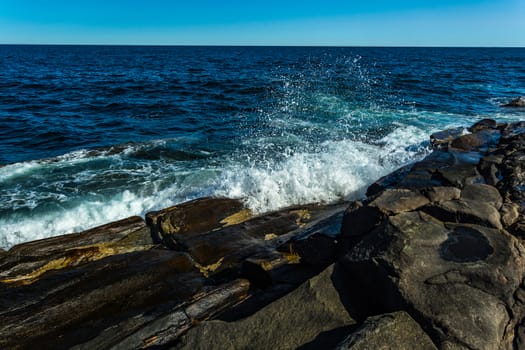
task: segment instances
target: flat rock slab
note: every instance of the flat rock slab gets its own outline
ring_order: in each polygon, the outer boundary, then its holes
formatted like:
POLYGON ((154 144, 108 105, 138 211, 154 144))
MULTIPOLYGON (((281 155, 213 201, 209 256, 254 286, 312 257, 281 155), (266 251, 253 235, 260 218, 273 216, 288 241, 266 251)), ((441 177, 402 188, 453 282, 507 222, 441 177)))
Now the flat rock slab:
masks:
POLYGON ((95 336, 108 327, 117 323, 123 318, 130 317, 144 308, 150 308, 166 302, 184 303, 201 290, 206 281, 187 254, 165 250, 154 249, 111 256, 99 260, 73 267, 49 271, 31 284, 0 283, 0 348, 28 348, 37 344, 43 348, 66 348, 85 341, 95 336))
POLYGON ((381 349, 405 349, 438 350, 429 337, 421 328, 418 323, 411 318, 407 313, 403 311, 393 313, 384 314, 367 318, 364 323, 359 329, 349 336, 335 348, 338 350, 358 350, 381 349))
POLYGON ((344 306, 340 301, 340 297, 332 282, 333 265, 320 274, 307 281, 294 291, 246 318, 235 322, 227 322, 216 320, 204 322, 189 331, 181 337, 180 342, 174 349, 210 349, 214 348, 231 349, 294 349, 315 339, 320 333, 356 323, 348 314, 344 306))
POLYGON ((368 206, 378 207, 382 211, 392 213, 398 213, 412 211, 429 203, 428 199, 418 191, 406 189, 390 189, 384 191, 375 199, 368 206))
POLYGON ((166 347, 166 345, 172 343, 195 324, 206 320, 227 308, 239 303, 248 296, 250 284, 247 280, 239 279, 212 288, 198 294, 188 303, 181 305, 175 305, 166 303, 138 314, 106 329, 95 337, 81 344, 77 344, 73 349, 102 349, 106 348, 119 349, 136 349, 166 347))
POLYGON ((502 229, 501 218, 499 212, 492 204, 476 200, 472 200, 458 199, 460 200, 455 200, 432 204, 422 208, 423 211, 442 221, 449 222, 460 222, 484 225, 487 226, 502 229))
MULTIPOLYGON (((162 238, 162 242, 174 250, 186 252, 191 256, 204 275, 208 277, 215 276, 220 274, 239 277, 245 260, 252 258, 272 264, 273 257, 277 255, 283 264, 299 262, 300 257, 293 250, 277 252, 278 248, 299 234, 314 228, 321 222, 341 212, 345 206, 340 205, 326 206, 310 205, 287 208, 278 211, 256 216, 246 213, 239 201, 223 199, 202 199, 183 204, 154 214, 155 220, 148 213, 148 220, 152 225, 152 234, 159 234, 162 238), (200 224, 201 220, 207 224, 200 224), (213 206, 218 203, 217 209, 213 206), (213 215, 209 216, 210 211, 213 215)), ((308 254, 307 250, 303 250, 304 254, 308 254)))

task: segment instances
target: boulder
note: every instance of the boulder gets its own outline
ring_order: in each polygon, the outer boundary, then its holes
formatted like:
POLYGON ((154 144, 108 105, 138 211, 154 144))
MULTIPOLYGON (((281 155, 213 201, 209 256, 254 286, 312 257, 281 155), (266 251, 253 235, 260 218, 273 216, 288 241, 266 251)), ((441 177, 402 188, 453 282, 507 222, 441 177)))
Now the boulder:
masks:
POLYGON ((361 202, 357 201, 350 204, 344 214, 341 230, 341 235, 346 241, 351 240, 360 239, 363 235, 368 233, 380 225, 381 225, 388 213, 383 212, 378 206, 364 206, 361 202))
POLYGON ((501 229, 503 228, 501 224, 499 211, 492 204, 474 200, 466 200, 460 199, 427 206, 421 209, 422 211, 442 221, 459 223, 459 222, 476 224, 501 229))
POLYGON ((508 229, 510 227, 516 223, 520 217, 520 211, 519 213, 520 206, 515 203, 506 203, 502 205, 500 212, 501 217, 501 221, 504 227, 508 229))
POLYGON ((497 185, 501 179, 500 171, 500 167, 502 163, 503 159, 503 155, 497 155, 487 155, 481 159, 478 165, 478 169, 480 173, 483 177, 486 183, 493 186, 497 185))
MULTIPOLYGON (((464 164, 460 164, 462 165, 457 165, 439 169, 436 170, 436 174, 445 181, 441 183, 445 185, 450 185, 461 188, 469 184, 483 183, 484 181, 483 177, 479 173, 477 169, 476 165, 464 164)), ((434 183, 428 183, 429 186, 435 186, 434 183)))
POLYGON ((447 148, 449 143, 456 138, 464 134, 465 132, 465 128, 461 127, 449 129, 442 131, 436 132, 430 135, 430 142, 431 146, 435 149, 442 148, 447 148))
POLYGON ((468 129, 470 132, 475 133, 481 130, 488 129, 497 129, 498 125, 496 121, 492 119, 482 119, 474 124, 470 127, 468 129))
POLYGON ((237 224, 249 219, 252 215, 251 211, 245 208, 243 204, 240 200, 224 198, 202 198, 176 205, 156 212, 151 212, 146 215, 146 220, 151 229, 152 236, 177 249, 177 241, 173 235, 185 236, 197 235, 225 227, 237 224))
POLYGON ((432 341, 416 322, 403 310, 398 312, 390 313, 369 317, 365 321, 359 328, 336 347, 336 350, 357 350, 380 349, 409 349, 438 350, 432 341))
POLYGON ((455 200, 459 199, 461 195, 461 190, 455 187, 445 186, 440 187, 431 187, 423 191, 423 192, 430 202, 435 203, 441 203, 446 201, 455 200))
POLYGON ((412 164, 404 166, 372 183, 367 189, 366 196, 371 197, 377 194, 383 190, 387 188, 394 188, 409 174, 412 169, 412 164))
POLYGON ((465 201, 480 201, 493 207, 497 210, 501 208, 503 201, 501 196, 499 192, 495 187, 483 184, 473 184, 467 185, 461 190, 461 199, 465 201))

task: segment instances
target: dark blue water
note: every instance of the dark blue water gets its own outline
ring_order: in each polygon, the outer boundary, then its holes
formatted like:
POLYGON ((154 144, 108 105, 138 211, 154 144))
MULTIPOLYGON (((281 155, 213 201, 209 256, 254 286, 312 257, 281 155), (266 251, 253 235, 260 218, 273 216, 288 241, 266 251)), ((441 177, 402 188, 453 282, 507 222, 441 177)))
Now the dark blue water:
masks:
POLYGON ((81 230, 107 221, 138 214, 204 195, 240 197, 255 211, 265 211, 293 204, 321 201, 327 202, 359 196, 370 182, 399 166, 420 158, 426 154, 426 141, 430 132, 452 126, 467 125, 487 116, 505 122, 525 117, 524 111, 501 108, 501 104, 525 93, 525 49, 361 48, 205 47, 19 46, 0 46, 0 164, 8 164, 0 169, 0 246, 7 247, 21 241, 81 230))

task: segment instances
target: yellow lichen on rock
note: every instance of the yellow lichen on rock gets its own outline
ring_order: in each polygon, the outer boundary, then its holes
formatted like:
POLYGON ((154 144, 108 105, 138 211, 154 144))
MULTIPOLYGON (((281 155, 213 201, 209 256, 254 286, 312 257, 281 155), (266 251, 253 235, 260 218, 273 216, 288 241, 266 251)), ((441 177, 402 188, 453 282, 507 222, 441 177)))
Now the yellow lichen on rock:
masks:
POLYGON ((154 335, 156 336, 153 336, 144 340, 143 342, 144 344, 144 348, 146 348, 152 346, 156 344, 158 340, 158 336, 154 335))
POLYGON ((224 225, 224 227, 230 226, 234 225, 239 224, 251 218, 252 216, 252 210, 248 209, 245 208, 227 217, 220 221, 220 223, 224 225))
POLYGON ((289 252, 287 252, 283 253, 286 258, 287 259, 289 264, 296 264, 300 263, 301 258, 299 254, 298 253, 294 251, 292 244, 289 244, 289 252))
POLYGON ((221 265, 224 259, 224 257, 221 257, 216 263, 204 266, 200 264, 197 262, 194 263, 195 265, 206 278, 208 278, 210 273, 216 271, 221 265))
POLYGON ((295 210, 290 213, 292 213, 297 215, 299 217, 296 219, 296 223, 299 227, 303 227, 307 221, 311 219, 311 213, 306 209, 303 209, 299 210, 295 210))
POLYGON ((180 227, 172 224, 170 220, 162 220, 160 224, 162 231, 165 234, 176 234, 184 230, 180 227))
POLYGON ((267 241, 272 240, 278 237, 275 233, 269 233, 264 235, 264 240, 267 241))
POLYGON ((149 249, 154 246, 119 246, 114 243, 108 244, 98 244, 72 248, 67 250, 64 256, 54 259, 37 269, 25 274, 0 280, 0 283, 10 284, 27 285, 31 284, 48 271, 58 270, 79 265, 83 263, 91 262, 99 260, 109 256, 128 253, 139 250, 149 249))

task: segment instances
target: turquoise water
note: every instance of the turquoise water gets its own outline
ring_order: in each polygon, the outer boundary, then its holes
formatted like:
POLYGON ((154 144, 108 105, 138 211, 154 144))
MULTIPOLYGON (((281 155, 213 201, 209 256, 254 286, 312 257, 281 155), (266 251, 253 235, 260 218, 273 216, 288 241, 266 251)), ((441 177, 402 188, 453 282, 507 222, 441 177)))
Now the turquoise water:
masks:
POLYGON ((137 215, 202 196, 224 196, 242 198, 254 211, 263 212, 295 204, 338 201, 360 197, 371 182, 402 165, 424 157, 428 152, 428 134, 444 128, 469 125, 483 118, 493 118, 503 122, 523 119, 525 111, 501 108, 501 104, 525 93, 525 49, 363 48, 203 47, 18 46, 0 46, 0 164, 0 246, 6 248, 20 242, 81 230, 132 215, 137 215))

